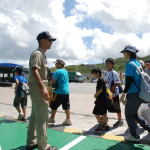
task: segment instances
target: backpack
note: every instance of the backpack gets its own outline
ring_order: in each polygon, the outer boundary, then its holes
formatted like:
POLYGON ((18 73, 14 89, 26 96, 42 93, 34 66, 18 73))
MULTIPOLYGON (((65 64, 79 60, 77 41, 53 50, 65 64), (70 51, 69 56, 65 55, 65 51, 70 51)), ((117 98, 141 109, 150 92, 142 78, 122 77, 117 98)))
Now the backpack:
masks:
POLYGON ((29 96, 29 85, 28 87, 27 83, 23 82, 25 81, 23 80, 20 78, 19 77, 19 82, 21 86, 20 87, 20 95, 22 98, 27 96, 28 94, 29 96))
POLYGON ((138 67, 134 62, 129 62, 134 65, 140 74, 141 78, 140 83, 141 89, 139 88, 135 82, 136 81, 133 81, 137 88, 138 88, 139 92, 139 97, 142 101, 144 103, 150 103, 150 76, 146 73, 144 72, 142 67, 138 67))
POLYGON ((25 97, 25 96, 29 95, 29 87, 26 83, 22 82, 21 91, 20 89, 21 97, 25 97))

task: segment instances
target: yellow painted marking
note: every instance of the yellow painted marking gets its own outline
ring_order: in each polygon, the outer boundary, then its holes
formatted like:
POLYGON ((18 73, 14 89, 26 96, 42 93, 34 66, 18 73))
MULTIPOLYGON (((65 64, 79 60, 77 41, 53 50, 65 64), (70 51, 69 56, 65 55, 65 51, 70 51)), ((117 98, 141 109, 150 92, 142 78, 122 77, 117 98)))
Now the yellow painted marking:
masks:
POLYGON ((82 134, 84 132, 82 130, 73 128, 65 128, 64 131, 65 132, 69 133, 82 134))
POLYGON ((13 117, 15 118, 11 118, 12 120, 16 120, 18 118, 13 117))
POLYGON ((102 137, 102 138, 110 140, 123 141, 125 140, 123 136, 117 136, 110 134, 104 134, 102 137))
POLYGON ((3 117, 5 115, 0 114, 0 117, 3 117))

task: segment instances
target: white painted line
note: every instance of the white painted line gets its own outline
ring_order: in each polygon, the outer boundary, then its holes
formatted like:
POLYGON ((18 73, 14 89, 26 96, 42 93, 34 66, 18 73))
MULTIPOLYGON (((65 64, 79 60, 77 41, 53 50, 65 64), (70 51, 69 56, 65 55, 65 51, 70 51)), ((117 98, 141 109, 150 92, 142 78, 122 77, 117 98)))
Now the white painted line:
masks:
POLYGON ((77 138, 76 139, 65 146, 60 149, 61 150, 68 150, 75 145, 87 137, 85 136, 81 136, 77 138))
POLYGON ((1 145, 0 146, 0 150, 2 150, 1 145))

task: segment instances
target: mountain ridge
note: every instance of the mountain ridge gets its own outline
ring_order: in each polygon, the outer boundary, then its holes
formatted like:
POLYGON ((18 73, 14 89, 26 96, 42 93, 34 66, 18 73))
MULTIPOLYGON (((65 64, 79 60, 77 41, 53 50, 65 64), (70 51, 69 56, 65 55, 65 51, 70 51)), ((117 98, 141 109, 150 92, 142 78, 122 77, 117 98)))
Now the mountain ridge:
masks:
MULTIPOLYGON (((105 66, 106 65, 102 63, 100 64, 87 64, 73 65, 65 66, 65 68, 67 71, 71 71, 80 72, 83 74, 87 74, 91 73, 92 68, 97 67, 98 67, 103 70, 106 70, 105 66)), ((122 57, 114 59, 115 60, 115 64, 114 69, 115 70, 119 73, 121 72, 125 72, 125 65, 127 61, 122 57)), ((144 60, 142 61, 150 60, 150 55, 143 57, 137 57, 137 60, 144 60)), ((52 71, 53 72, 57 69, 54 67, 49 69, 52 71)))

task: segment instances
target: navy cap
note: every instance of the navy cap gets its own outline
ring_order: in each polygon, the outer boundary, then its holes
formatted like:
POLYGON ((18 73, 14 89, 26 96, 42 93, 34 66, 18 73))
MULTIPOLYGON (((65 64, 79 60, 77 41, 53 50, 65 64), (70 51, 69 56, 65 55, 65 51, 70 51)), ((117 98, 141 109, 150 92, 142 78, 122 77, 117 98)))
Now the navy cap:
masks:
POLYGON ((133 53, 137 53, 139 50, 135 47, 131 45, 127 45, 121 52, 122 53, 126 51, 132 52, 133 53))
POLYGON ((44 31, 44 32, 39 33, 36 39, 39 41, 39 40, 44 39, 48 39, 52 41, 55 41, 57 39, 53 37, 52 37, 48 31, 44 31))
POLYGON ((150 64, 150 60, 146 60, 145 63, 146 64, 150 64))
POLYGON ((19 71, 17 72, 22 72, 23 70, 23 68, 18 66, 14 68, 16 69, 12 70, 15 72, 19 71))

